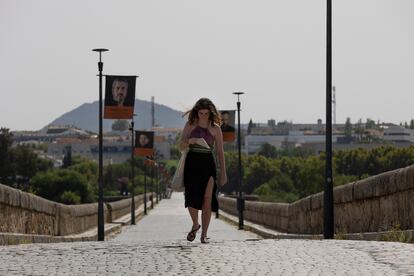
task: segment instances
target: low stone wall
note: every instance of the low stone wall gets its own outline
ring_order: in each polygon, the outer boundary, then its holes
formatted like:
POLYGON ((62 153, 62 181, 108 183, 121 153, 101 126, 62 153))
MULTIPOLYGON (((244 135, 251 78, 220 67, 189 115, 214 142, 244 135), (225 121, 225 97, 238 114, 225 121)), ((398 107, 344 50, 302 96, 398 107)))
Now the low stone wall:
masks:
MULTIPOLYGON (((98 203, 90 203, 92 204, 68 205, 59 204, 59 210, 58 219, 59 223, 58 228, 58 236, 63 236, 72 234, 79 233, 97 226, 98 214, 98 203)), ((104 211, 105 223, 110 222, 108 219, 108 210, 106 205, 104 205, 104 211)))
MULTIPOLYGON (((388 172, 334 188, 334 201, 335 233, 360 233, 385 231, 397 228, 404 230, 409 229, 414 229, 414 165, 404 168, 388 172)), ((245 219, 286 233, 303 234, 319 234, 323 232, 323 192, 312 195, 290 204, 254 202, 246 201, 245 219)), ((221 209, 229 213, 237 216, 236 200, 220 196, 219 200, 221 209)))
MULTIPOLYGON (((289 221, 288 210, 290 204, 284 203, 273 203, 254 201, 245 201, 245 210, 243 214, 245 219, 261 225, 264 225, 282 232, 288 232, 288 225, 289 221)), ((219 205, 222 210, 234 216, 238 216, 237 205, 237 200, 233 198, 223 197, 219 197, 219 205)))
POLYGON ((0 232, 6 232, 30 234, 55 235, 59 235, 59 204, 19 190, 0 184, 0 212, 1 216, 0 225, 0 232))
MULTIPOLYGON (((108 215, 109 213, 108 222, 112 222, 118 218, 119 218, 130 213, 131 213, 131 200, 130 198, 128 199, 124 199, 119 201, 107 203, 106 204, 109 210, 108 215)), ((144 196, 143 194, 134 197, 135 208, 138 208, 138 206, 144 203, 144 196)), ((155 194, 147 193, 147 201, 151 200, 151 199, 155 198, 155 194)))
MULTIPOLYGON (((62 236, 80 233, 97 226, 98 203, 74 205, 66 205, 47 200, 32 194, 23 192, 5 185, 0 184, 0 232, 7 233, 14 233, 43 235, 62 236)), ((104 204, 104 212, 105 222, 111 222, 129 213, 131 208, 131 199, 126 199, 117 202, 107 203, 104 204)), ((143 201, 143 195, 135 196, 135 203, 136 209, 143 201)), ((152 195, 148 192, 147 197, 149 201, 152 195)))

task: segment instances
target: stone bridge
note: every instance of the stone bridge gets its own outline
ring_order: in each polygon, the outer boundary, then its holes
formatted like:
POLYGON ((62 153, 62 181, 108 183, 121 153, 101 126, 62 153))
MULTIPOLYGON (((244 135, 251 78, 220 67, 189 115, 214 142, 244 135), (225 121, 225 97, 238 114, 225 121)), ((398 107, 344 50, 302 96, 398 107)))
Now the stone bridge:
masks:
MULTIPOLYGON (((183 206, 183 193, 173 193, 172 199, 164 199, 151 210, 148 216, 142 217, 143 196, 135 197, 139 220, 135 226, 125 226, 130 215, 130 199, 105 204, 105 227, 108 233, 106 242, 96 242, 97 204, 89 204, 68 206, 49 201, 0 184, 0 235, 2 244, 25 243, 0 247, 0 275, 306 275, 414 275, 414 248, 412 244, 380 241, 388 239, 412 240, 414 203, 413 199, 414 183, 414 165, 338 187, 334 190, 335 208, 335 224, 337 240, 321 240, 322 222, 323 194, 316 194, 290 204, 247 202, 245 214, 247 231, 237 230, 234 220, 236 204, 234 199, 223 197, 219 199, 221 208, 220 215, 224 220, 212 220, 209 232, 211 244, 200 244, 198 238, 192 243, 186 241, 185 236, 191 226, 191 221, 183 206), (72 241, 63 243, 50 243, 57 241, 72 241), (377 241, 366 241, 361 239, 369 239, 377 241)), ((156 196, 149 193, 148 197, 156 203, 156 196)))

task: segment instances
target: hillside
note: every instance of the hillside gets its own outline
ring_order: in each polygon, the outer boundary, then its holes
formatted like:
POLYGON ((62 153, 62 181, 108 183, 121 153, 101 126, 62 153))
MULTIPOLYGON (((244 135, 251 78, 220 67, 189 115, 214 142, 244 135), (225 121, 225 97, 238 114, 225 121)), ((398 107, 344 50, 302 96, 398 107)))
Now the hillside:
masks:
MULTIPOLYGON (((74 125, 82 129, 94 132, 98 132, 99 125, 98 121, 99 103, 97 101, 92 103, 85 103, 78 107, 64 114, 49 124, 56 125, 74 125)), ((185 122, 181 112, 173 109, 167 106, 155 103, 155 121, 156 125, 164 127, 182 128, 185 122)), ((135 114, 138 114, 135 118, 135 129, 147 129, 151 127, 151 102, 136 99, 135 104, 135 114)), ((111 130, 111 126, 114 120, 103 119, 103 131, 106 132, 111 130)))

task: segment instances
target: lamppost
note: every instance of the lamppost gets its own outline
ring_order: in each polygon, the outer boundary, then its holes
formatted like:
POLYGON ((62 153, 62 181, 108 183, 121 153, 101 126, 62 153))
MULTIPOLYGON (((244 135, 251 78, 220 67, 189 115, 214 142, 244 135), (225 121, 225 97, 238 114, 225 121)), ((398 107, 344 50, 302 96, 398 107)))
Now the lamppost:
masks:
POLYGON ((104 241, 105 236, 104 229, 104 218, 103 195, 103 165, 102 146, 103 142, 102 125, 102 79, 103 63, 101 59, 102 53, 108 51, 108 49, 101 48, 97 48, 92 50, 99 53, 99 60, 98 64, 99 76, 99 139, 99 166, 98 171, 99 169, 98 184, 98 241, 104 241))
POLYGON ((235 92, 232 94, 237 95, 237 101, 238 123, 238 132, 237 136, 238 146, 238 190, 237 207, 239 215, 239 228, 240 230, 244 228, 243 216, 243 212, 245 208, 245 204, 242 192, 242 174, 241 153, 241 139, 240 118, 240 105, 241 107, 240 99, 240 95, 244 95, 244 92, 235 92))
POLYGON ((151 202, 151 209, 154 209, 154 200, 153 196, 154 188, 153 180, 154 176, 154 162, 151 158, 150 160, 150 165, 151 171, 150 175, 151 177, 151 185, 150 183, 151 189, 151 198, 150 196, 151 202))
POLYGON ((144 215, 147 215, 147 197, 146 195, 147 191, 146 193, 147 187, 147 180, 146 176, 147 172, 147 157, 145 157, 144 162, 144 215))
POLYGON ((324 197, 324 239, 332 239, 334 236, 334 217, 333 194, 333 184, 332 161, 332 0, 327 0, 327 18, 326 55, 327 55, 326 60, 326 159, 325 174, 324 197))
POLYGON ((155 163, 155 169, 156 167, 155 173, 155 177, 157 193, 157 204, 160 200, 161 202, 161 195, 160 197, 161 191, 161 189, 159 179, 159 164, 157 163, 155 163))
POLYGON ((134 139, 134 116, 136 116, 136 114, 133 114, 132 120, 131 122, 131 126, 129 129, 131 132, 131 178, 132 182, 131 191, 131 225, 135 225, 136 224, 135 217, 135 201, 134 196, 135 198, 135 194, 134 187, 135 189, 135 184, 134 177, 135 179, 134 170, 134 165, 135 167, 134 160, 134 150, 135 146, 134 139))

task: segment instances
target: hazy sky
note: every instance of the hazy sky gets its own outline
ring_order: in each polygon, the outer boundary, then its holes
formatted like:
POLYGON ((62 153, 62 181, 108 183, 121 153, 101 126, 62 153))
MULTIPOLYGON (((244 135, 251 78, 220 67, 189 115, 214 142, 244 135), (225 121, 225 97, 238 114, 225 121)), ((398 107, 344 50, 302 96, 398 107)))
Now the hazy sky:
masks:
MULTIPOLYGON (((86 102, 98 100, 97 55, 90 49, 100 47, 111 49, 103 57, 105 74, 131 74, 140 76, 137 82, 137 98, 147 100, 154 96, 157 102, 179 110, 190 108, 199 97, 210 97, 220 109, 235 109, 237 101, 232 91, 245 91, 242 101, 242 123, 252 118, 254 122, 264 122, 271 118, 306 123, 316 122, 318 117, 325 121, 325 32, 326 0, 271 0, 267 1, 221 0, 198 1, 194 0, 143 0, 123 1, 77 0, 66 1, 50 0, 0 0, 0 125, 15 130, 41 128, 59 116, 86 102)), ((337 122, 344 122, 348 115, 354 123, 359 117, 397 123, 414 118, 414 0, 333 0, 333 77, 337 92, 337 122)))

